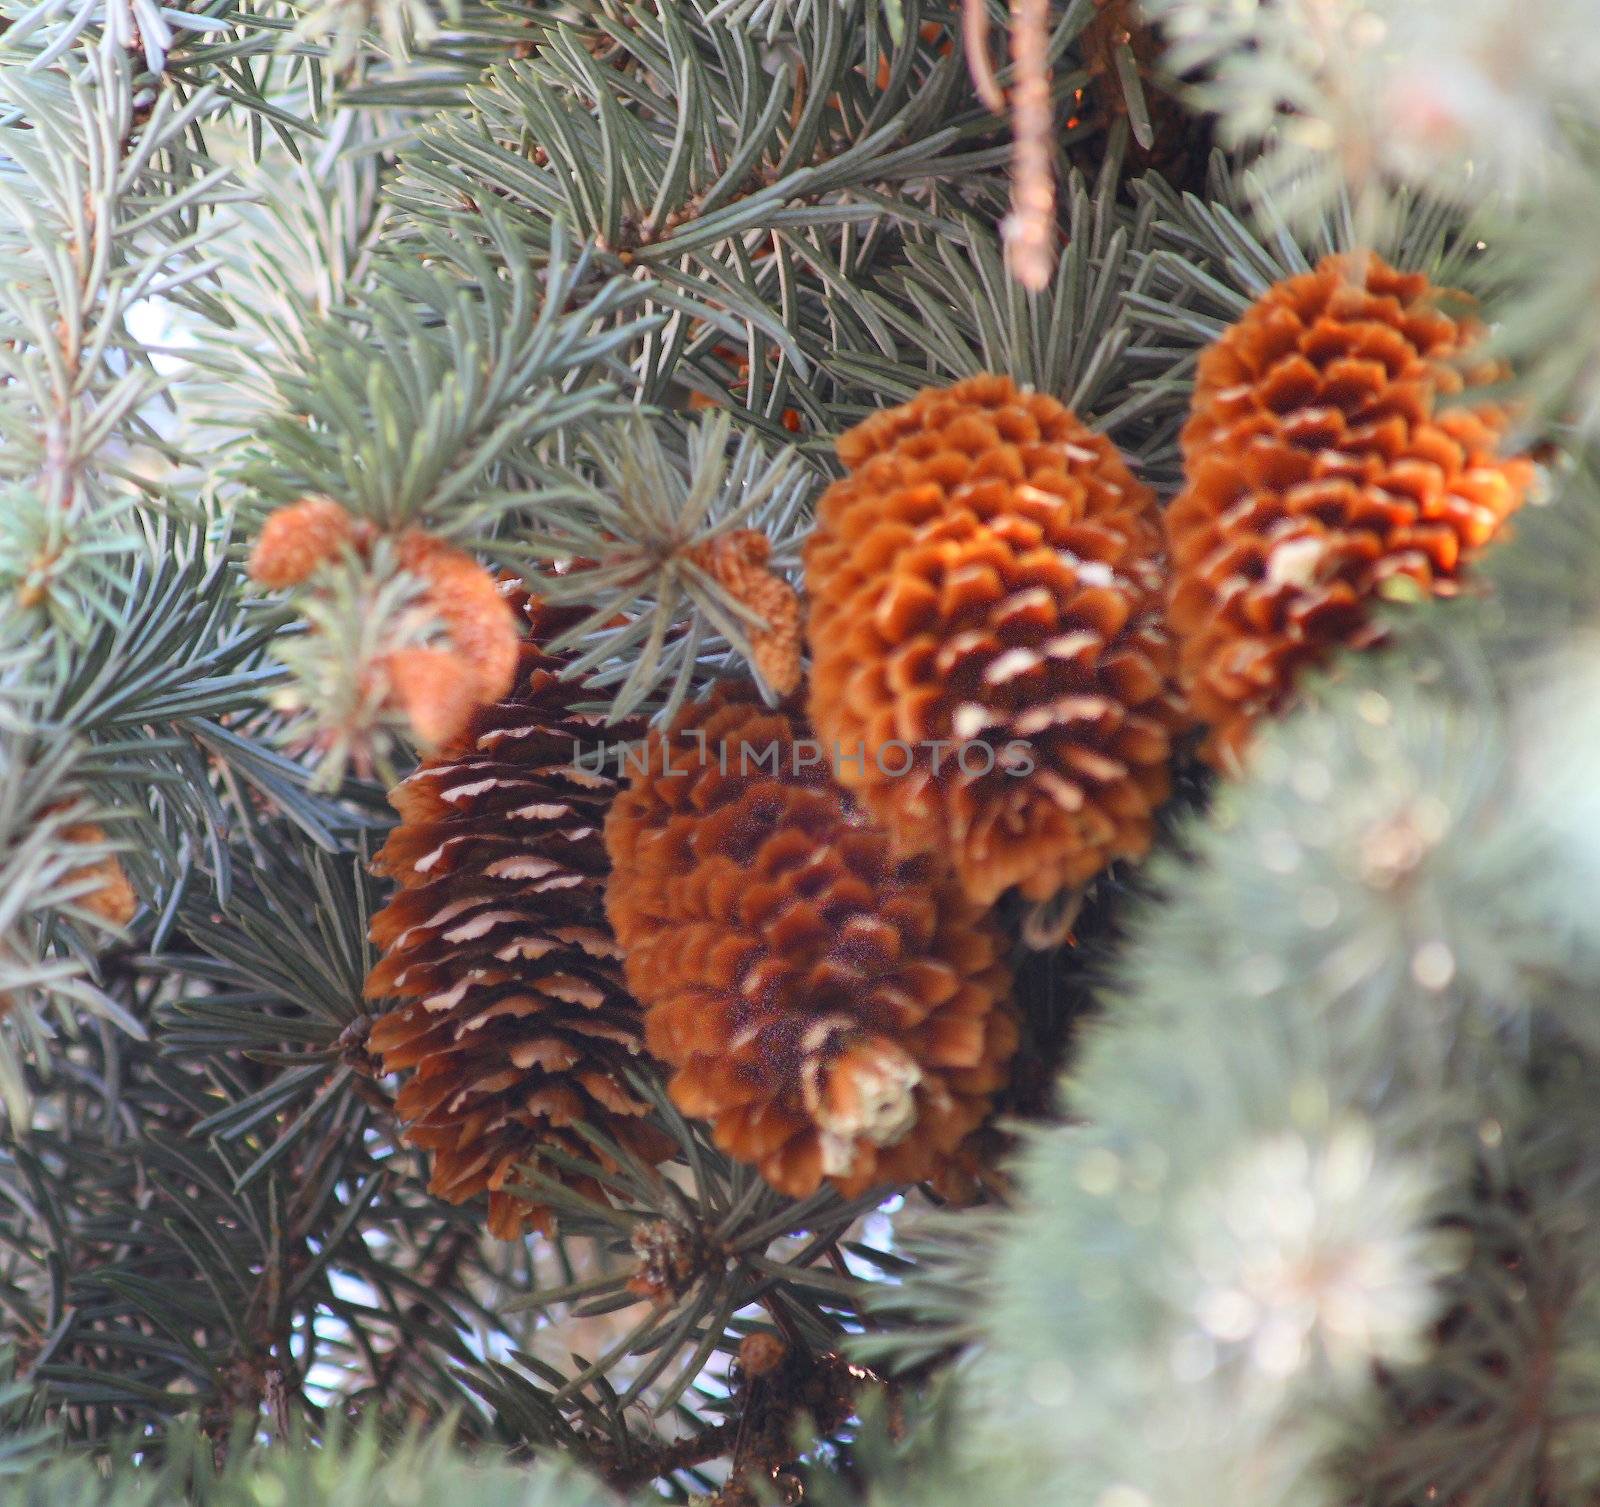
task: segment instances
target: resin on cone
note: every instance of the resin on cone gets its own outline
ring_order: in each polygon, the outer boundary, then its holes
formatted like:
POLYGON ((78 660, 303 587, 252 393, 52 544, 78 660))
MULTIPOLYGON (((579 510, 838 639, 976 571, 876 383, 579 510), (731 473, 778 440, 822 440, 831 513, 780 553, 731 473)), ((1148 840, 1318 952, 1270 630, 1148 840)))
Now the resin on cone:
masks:
POLYGON ((1472 387, 1502 374, 1471 357, 1480 329, 1421 275, 1401 273, 1371 255, 1327 258, 1315 270, 1272 286, 1200 360, 1190 420, 1182 433, 1187 485, 1165 514, 1173 566, 1172 625, 1179 639, 1181 671, 1195 713, 1211 727, 1204 751, 1219 766, 1237 761, 1257 720, 1286 706, 1299 673, 1341 648, 1366 648, 1379 636, 1371 611, 1387 583, 1403 578, 1429 594, 1453 593, 1466 564, 1522 502, 1534 475, 1529 460, 1499 455, 1510 419, 1503 406, 1462 398, 1472 387))
POLYGON ((940 854, 952 864, 971 897, 987 904, 1013 885, 1034 901, 1085 883, 1114 859, 1143 855, 1152 840, 1155 812, 1169 793, 1172 740, 1186 718, 1175 688, 1175 655, 1165 624, 1162 540, 1153 494, 1134 479, 1113 446, 1049 396, 1019 391, 1007 378, 986 376, 923 392, 909 404, 875 415, 841 438, 839 452, 850 473, 825 493, 806 555, 812 720, 846 783, 904 852, 940 854))
MULTIPOLYGON (((410 1074, 395 1102, 408 1142, 433 1154, 430 1192, 454 1203, 487 1193, 489 1230, 513 1239, 526 1225, 549 1229, 550 1210, 513 1187, 517 1170, 551 1147, 584 1159, 596 1155, 577 1127, 590 1126, 651 1161, 667 1154, 671 1142, 645 1118, 649 1107, 624 1077, 642 1044, 640 1012, 622 980, 620 951, 603 914, 607 862, 601 823, 618 782, 588 756, 603 750, 598 718, 573 710, 583 684, 559 679, 564 662, 524 639, 510 695, 473 710, 462 733, 390 794, 402 819, 375 860, 375 870, 397 880, 400 890, 372 922, 372 937, 385 953, 367 980, 368 997, 396 1001, 374 1024, 367 1043, 386 1071, 410 1074)), ((537 641, 573 621, 512 592, 507 601, 522 606, 537 641)), ((541 1171, 584 1185, 548 1163, 541 1171)))
POLYGON ((683 1113, 712 1122, 717 1144, 790 1196, 805 1196, 827 1178, 847 1194, 934 1177, 985 1117, 1017 1044, 1003 935, 933 858, 897 856, 887 835, 834 783, 793 703, 769 711, 752 683, 742 681, 687 707, 666 732, 653 734, 606 822, 613 867, 606 908, 626 953, 626 976, 645 1009, 647 1046, 674 1071, 669 1091, 683 1113))

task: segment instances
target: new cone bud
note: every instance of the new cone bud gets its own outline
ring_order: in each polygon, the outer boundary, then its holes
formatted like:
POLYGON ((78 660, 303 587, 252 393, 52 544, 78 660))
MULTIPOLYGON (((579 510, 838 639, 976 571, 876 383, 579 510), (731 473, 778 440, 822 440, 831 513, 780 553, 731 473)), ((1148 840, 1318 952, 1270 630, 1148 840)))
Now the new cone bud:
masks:
POLYGON ((338 558, 345 546, 356 544, 362 533, 354 517, 341 505, 326 498, 306 498, 277 509, 266 520, 252 550, 247 567, 251 578, 265 588, 276 590, 303 584, 318 568, 338 558))
POLYGON ((402 534, 398 541, 400 565, 426 583, 426 603, 444 625, 452 644, 476 676, 479 702, 495 701, 509 693, 517 670, 518 634, 515 616, 494 577, 465 551, 425 532, 412 529, 402 534))

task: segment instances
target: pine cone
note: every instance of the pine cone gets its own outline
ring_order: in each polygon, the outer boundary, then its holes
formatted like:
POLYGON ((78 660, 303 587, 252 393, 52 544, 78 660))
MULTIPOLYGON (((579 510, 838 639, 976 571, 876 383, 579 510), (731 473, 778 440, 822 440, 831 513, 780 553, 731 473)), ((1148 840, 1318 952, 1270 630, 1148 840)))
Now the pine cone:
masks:
MULTIPOLYGON (((595 761, 600 719, 573 710, 583 686, 558 678, 563 662, 523 640, 511 694, 474 710, 462 735, 390 793, 401 819, 375 860, 375 870, 395 878, 402 888, 372 922, 371 935, 386 953, 367 979, 367 996, 402 1001, 374 1023, 368 1043, 386 1072, 415 1070, 396 1098, 408 1142, 434 1153, 431 1192, 456 1203, 488 1190, 490 1233, 514 1239, 525 1224, 548 1230, 551 1212, 506 1186, 519 1164, 537 1163, 546 1148, 593 1156, 574 1126, 589 1125, 652 1161, 667 1153, 668 1139, 643 1118, 649 1106, 627 1086, 622 1070, 641 1046, 640 1012, 622 982, 619 949, 604 920, 603 893, 607 865, 600 825, 617 779, 575 763, 575 749, 595 761)), ((570 621, 531 601, 523 608, 537 638, 546 638, 570 621)))
POLYGON ((647 1046, 676 1071, 669 1090, 683 1113, 712 1121, 716 1142, 790 1196, 805 1196, 827 1177, 847 1193, 932 1177, 984 1117, 1017 1042, 1001 933, 930 858, 896 858, 887 839, 835 785, 792 704, 770 712, 747 681, 687 707, 665 734, 656 733, 607 819, 606 838, 614 866, 606 907, 626 952, 626 976, 645 1007, 647 1046))
POLYGON ((1168 793, 1172 734, 1184 723, 1174 684, 1174 655, 1162 618, 1161 539, 1152 493, 1133 478, 1113 447, 1047 395, 1020 393, 1006 377, 984 376, 923 393, 907 405, 875 415, 842 438, 838 451, 851 473, 825 493, 806 556, 812 672, 811 714, 845 781, 905 851, 947 854, 971 897, 988 903, 1013 884, 1033 900, 1085 882, 1115 858, 1140 856, 1151 842, 1154 813, 1168 793))
POLYGON ((1496 454, 1509 424, 1506 410, 1492 403, 1442 402, 1499 375, 1493 367, 1462 365, 1480 335, 1478 326, 1439 307, 1444 296, 1421 275, 1401 273, 1370 257, 1325 259, 1316 270, 1273 286, 1200 360, 1191 416, 1182 434, 1188 484, 1165 515, 1173 562, 1172 625, 1179 638, 1181 670, 1196 714, 1212 725, 1205 752, 1218 765, 1237 759, 1256 720, 1285 706, 1298 673, 1341 647, 1366 648, 1379 637, 1370 608, 1387 581, 1402 576, 1437 596, 1455 592, 1463 566, 1522 502, 1533 477, 1532 463, 1496 454))

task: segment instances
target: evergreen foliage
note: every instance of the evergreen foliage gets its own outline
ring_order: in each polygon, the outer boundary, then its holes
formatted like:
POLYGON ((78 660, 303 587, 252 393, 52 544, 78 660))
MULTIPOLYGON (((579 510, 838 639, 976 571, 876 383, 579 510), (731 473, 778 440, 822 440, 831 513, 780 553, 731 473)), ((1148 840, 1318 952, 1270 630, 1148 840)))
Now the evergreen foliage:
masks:
POLYGON ((1003 47, 1009 7, 977 0, 193 0, 0 0, 0 1504, 596 1504, 609 1501, 1034 1502, 1076 1507, 1568 1507, 1600 1494, 1600 932, 1600 735, 1599 179, 1593 5, 1492 0, 1057 0, 1043 61, 1003 47), (380 694, 387 655, 441 642, 447 625, 394 541, 422 530, 578 614, 553 645, 586 680, 594 725, 669 717, 721 675, 749 673, 761 615, 704 566, 704 547, 756 529, 791 582, 842 432, 925 387, 998 371, 1068 404, 1168 500, 1199 354, 1267 288, 1335 251, 1365 250, 1476 297, 1541 490, 1458 599, 1384 603, 1385 646, 1326 665, 1230 781, 1183 755, 1152 858, 1112 869, 1050 920, 1004 903, 1024 1046, 969 1187, 783 1197, 675 1106, 647 1055, 630 1074, 671 1154, 653 1166, 596 1132, 522 1177, 558 1215, 555 1233, 491 1241, 480 1208, 433 1199, 367 1040, 387 790, 419 756, 410 721, 380 694), (1059 254, 1044 288, 1025 292, 1006 267, 1011 124, 973 80, 970 38, 989 30, 1002 93, 1047 63, 1059 254), (308 496, 337 502, 376 545, 338 551, 285 591, 251 579, 249 551, 273 510, 308 496))

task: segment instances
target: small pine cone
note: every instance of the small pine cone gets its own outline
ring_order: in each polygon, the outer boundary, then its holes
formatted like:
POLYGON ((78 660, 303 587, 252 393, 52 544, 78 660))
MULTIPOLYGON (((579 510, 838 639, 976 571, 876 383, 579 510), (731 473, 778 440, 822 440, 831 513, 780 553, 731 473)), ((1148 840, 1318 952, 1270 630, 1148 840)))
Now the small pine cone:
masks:
POLYGON ((426 581, 426 602, 444 625, 453 646, 472 668, 478 683, 478 699, 487 703, 509 695, 518 667, 518 630, 516 617, 492 575, 464 551, 419 529, 408 529, 397 540, 401 567, 426 581))
POLYGON ((1164 622, 1160 528, 1152 493, 1134 479, 1112 445, 1047 395, 1020 392, 1007 377, 983 376, 924 392, 907 405, 875 415, 841 438, 839 452, 850 473, 825 493, 807 552, 812 718, 847 783, 905 851, 947 854, 969 894, 987 904, 1013 885, 1034 901, 1084 883, 1117 857, 1139 857, 1152 840, 1155 812, 1168 794, 1172 737, 1186 720, 1175 687, 1174 652, 1164 622))
POLYGON ((834 783, 792 704, 769 712, 746 681, 686 707, 667 732, 654 734, 606 822, 613 867, 606 907, 626 952, 626 975, 646 1010, 646 1041, 652 1053, 676 1070, 669 1091, 683 1113, 712 1121, 716 1143, 789 1196, 805 1196, 828 1177, 847 1194, 932 1177, 986 1114, 1018 1042, 1000 931, 930 857, 896 858, 886 833, 869 822, 834 783))
POLYGON ((319 567, 337 558, 345 546, 357 544, 362 532, 355 518, 341 505, 328 499, 306 498, 277 509, 266 519, 250 555, 247 571, 257 583, 271 590, 302 584, 319 567))
MULTIPOLYGON (((71 882, 94 880, 94 887, 76 897, 73 903, 114 926, 125 927, 131 922, 138 908, 137 897, 120 860, 115 854, 108 854, 88 864, 71 869, 64 877, 71 882)), ((108 836, 97 822, 71 823, 61 829, 61 838, 69 843, 104 844, 108 836)))
MULTIPOLYGON (((473 711, 462 734, 390 793, 401 819, 375 860, 375 870, 397 880, 401 889, 372 921, 371 936, 385 954, 367 979, 367 996, 400 1001, 374 1023, 367 1044, 387 1072, 412 1071, 395 1104, 410 1143, 434 1153, 431 1192, 454 1203, 489 1192, 489 1230, 500 1238, 515 1238, 525 1224, 547 1230, 551 1212, 506 1187, 520 1163, 537 1163, 546 1147, 585 1157, 595 1154, 574 1127, 587 1124, 652 1161, 668 1153, 669 1141, 644 1118, 649 1106, 627 1086, 623 1069, 641 1046, 640 1012, 622 982, 619 949, 606 924, 602 900, 607 864, 600 823, 618 781, 576 761, 604 762, 597 718, 573 710, 583 685, 558 678, 564 662, 523 640, 511 694, 473 711)), ((555 613, 523 598, 536 639, 567 626, 555 613)))
POLYGON ((478 680, 467 658, 453 650, 413 646, 384 655, 379 665, 388 682, 390 699, 406 717, 418 746, 427 753, 436 751, 459 736, 480 701, 478 680))
POLYGON ((708 572, 728 593, 761 616, 766 626, 749 631, 753 663, 765 683, 780 696, 789 696, 799 685, 802 672, 799 598, 791 586, 767 567, 771 544, 764 534, 755 530, 734 530, 709 540, 691 552, 689 558, 708 572))
POLYGON ((1370 612, 1385 583, 1399 576, 1438 596, 1456 591, 1463 566, 1522 502, 1534 476, 1531 461, 1497 454, 1510 418, 1497 404, 1443 402, 1499 375, 1493 367, 1462 365, 1481 333, 1474 322, 1443 311, 1440 290, 1369 257, 1325 259, 1315 270, 1274 285, 1200 360, 1191 416, 1182 434, 1187 486, 1165 515, 1173 563, 1172 626, 1179 639, 1181 671, 1197 716, 1212 725, 1204 753, 1220 766, 1237 760, 1257 719, 1285 707, 1299 673, 1342 647, 1368 647, 1381 635, 1370 612))

